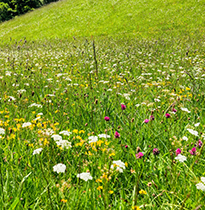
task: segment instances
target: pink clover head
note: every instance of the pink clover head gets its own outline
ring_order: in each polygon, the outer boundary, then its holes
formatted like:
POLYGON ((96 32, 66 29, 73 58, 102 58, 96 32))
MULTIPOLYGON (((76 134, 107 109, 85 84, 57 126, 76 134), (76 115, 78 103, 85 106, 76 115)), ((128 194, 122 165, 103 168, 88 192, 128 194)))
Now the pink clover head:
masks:
POLYGON ((120 136, 120 135, 116 130, 115 134, 115 138, 119 138, 120 136))
POLYGON ((166 118, 170 118, 172 116, 168 113, 166 113, 165 116, 166 118))
POLYGON ((147 124, 149 121, 149 119, 145 119, 144 122, 145 123, 147 124))
POLYGON ((141 152, 140 152, 135 155, 137 159, 139 159, 145 155, 141 152))
POLYGON ((159 153, 159 149, 158 148, 154 148, 153 150, 153 154, 156 155, 160 154, 159 153))
POLYGON ((178 148, 176 151, 176 155, 177 157, 180 153, 181 155, 181 149, 178 148))
POLYGON ((194 147, 191 149, 193 150, 189 150, 190 154, 192 155, 196 155, 196 148, 194 147))
POLYGON ((122 111, 123 110, 127 109, 125 108, 127 107, 123 104, 121 104, 122 111))
POLYGON ((107 116, 104 117, 105 121, 109 121, 111 119, 107 116))

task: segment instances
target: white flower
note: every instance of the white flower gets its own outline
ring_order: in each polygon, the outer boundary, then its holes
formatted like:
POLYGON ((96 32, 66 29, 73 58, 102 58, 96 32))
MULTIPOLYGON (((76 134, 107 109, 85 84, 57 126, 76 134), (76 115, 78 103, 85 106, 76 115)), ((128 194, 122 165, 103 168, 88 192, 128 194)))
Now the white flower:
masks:
POLYGON ((25 127, 31 126, 33 124, 30 122, 26 122, 22 124, 23 129, 25 127))
POLYGON ((195 127, 197 127, 201 124, 199 123, 194 124, 195 127))
POLYGON ((33 155, 37 154, 41 154, 40 153, 43 149, 44 148, 39 148, 33 151, 33 155))
POLYGON ((37 116, 39 115, 39 116, 44 114, 42 113, 38 113, 37 116))
POLYGON ((183 162, 187 160, 187 157, 184 156, 180 154, 179 153, 177 157, 174 158, 177 160, 179 160, 179 162, 183 162))
POLYGON ((65 130, 62 131, 58 134, 61 134, 69 136, 69 135, 72 133, 65 130))
POLYGON ((77 178, 83 179, 85 181, 91 180, 94 178, 89 174, 91 173, 87 173, 83 172, 84 173, 77 174, 77 178))
POLYGON ((89 143, 93 143, 98 141, 98 136, 89 136, 88 139, 90 140, 89 143))
POLYGON ((66 140, 61 140, 56 142, 57 145, 63 147, 61 148, 66 148, 67 149, 72 147, 71 142, 70 142, 66 140))
POLYGON ((5 129, 1 128, 0 129, 0 134, 5 134, 5 129))
POLYGON ((110 138, 110 135, 104 134, 99 134, 98 137, 101 138, 110 138))
POLYGON ((111 169, 114 169, 114 167, 118 167, 115 169, 121 173, 123 172, 123 169, 125 169, 125 163, 124 163, 120 160, 116 161, 113 161, 113 164, 111 165, 111 169))
POLYGON ((60 135, 56 134, 55 134, 50 137, 54 139, 54 141, 61 141, 62 139, 62 137, 60 135))
POLYGON ((186 108, 181 108, 181 110, 189 113, 192 111, 190 111, 186 108))
POLYGON ((9 96, 9 100, 7 101, 13 101, 11 100, 15 101, 16 100, 13 96, 9 96))
POLYGON ((61 163, 58 164, 54 166, 53 167, 53 171, 58 173, 62 172, 60 173, 64 173, 66 169, 66 165, 65 165, 61 163))
POLYGON ((42 108, 42 105, 34 103, 28 106, 29 107, 33 107, 34 106, 40 108, 42 108))
POLYGON ((197 189, 204 191, 205 191, 205 185, 204 184, 200 182, 201 183, 196 184, 197 189))
POLYGON ((188 141, 188 139, 185 135, 184 137, 183 135, 182 140, 188 141))
POLYGON ((190 128, 186 129, 192 134, 196 136, 198 136, 198 132, 192 129, 188 129, 190 128))
POLYGON ((24 89, 19 89, 21 90, 17 90, 17 93, 21 94, 22 93, 27 91, 24 89))

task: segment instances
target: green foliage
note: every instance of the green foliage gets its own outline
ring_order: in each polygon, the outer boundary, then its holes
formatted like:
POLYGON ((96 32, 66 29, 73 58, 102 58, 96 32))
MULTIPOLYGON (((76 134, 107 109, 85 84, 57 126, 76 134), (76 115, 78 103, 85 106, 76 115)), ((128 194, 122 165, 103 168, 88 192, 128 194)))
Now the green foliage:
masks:
POLYGON ((29 11, 31 11, 35 9, 36 8, 38 8, 44 4, 51 3, 49 2, 58 1, 56 0, 10 0, 12 1, 6 0, 0 0, 0 22, 11 19, 12 17, 27 13, 29 11))

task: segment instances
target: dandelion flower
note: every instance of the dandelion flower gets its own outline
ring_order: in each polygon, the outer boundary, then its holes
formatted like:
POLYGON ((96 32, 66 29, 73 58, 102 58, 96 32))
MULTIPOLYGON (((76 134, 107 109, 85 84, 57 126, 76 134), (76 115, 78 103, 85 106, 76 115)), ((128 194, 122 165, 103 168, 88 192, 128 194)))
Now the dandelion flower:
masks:
POLYGON ((53 167, 53 171, 59 173, 64 173, 66 169, 66 165, 65 165, 61 163, 58 164, 54 166, 53 167))
POLYGON ((77 178, 83 179, 85 181, 91 180, 94 178, 90 175, 89 171, 88 173, 84 172, 83 173, 77 174, 77 178))

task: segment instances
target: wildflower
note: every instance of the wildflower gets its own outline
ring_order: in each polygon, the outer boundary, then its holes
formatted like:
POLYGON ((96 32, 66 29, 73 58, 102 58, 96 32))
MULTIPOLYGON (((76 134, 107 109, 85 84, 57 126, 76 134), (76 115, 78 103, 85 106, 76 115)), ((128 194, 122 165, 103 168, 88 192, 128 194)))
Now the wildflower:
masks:
POLYGON ((72 133, 65 130, 62 131, 58 134, 61 134, 69 136, 69 135, 72 133))
POLYGON ((190 128, 186 129, 193 135, 198 136, 198 132, 192 129, 188 129, 190 128))
POLYGON ((141 152, 140 152, 135 155, 137 159, 141 159, 142 156, 143 158, 144 154, 141 152))
POLYGON ((93 143, 98 141, 98 136, 89 136, 88 139, 90 140, 89 143, 93 143))
POLYGON ((55 134, 50 137, 54 139, 54 141, 61 141, 62 139, 62 137, 60 135, 56 134, 55 134))
POLYGON ((115 134, 115 138, 119 138, 120 136, 120 135, 116 130, 115 134))
POLYGON ((128 145, 125 145, 125 148, 128 148, 128 145))
POLYGON ((195 127, 197 127, 201 124, 199 123, 194 124, 195 127))
POLYGON ((166 118, 170 118, 171 115, 168 113, 166 113, 165 116, 166 118))
POLYGON ((33 124, 30 122, 26 122, 22 124, 23 129, 25 127, 31 126, 33 124))
POLYGON ((99 134, 98 137, 101 138, 110 138, 110 135, 104 134, 99 134))
POLYGON ((176 151, 176 155, 177 157, 180 153, 181 155, 181 149, 178 148, 176 151))
POLYGON ((28 106, 29 107, 33 107, 34 106, 40 108, 42 108, 42 105, 34 103, 28 106))
POLYGON ((201 180, 202 182, 200 182, 198 184, 196 184, 197 189, 202 190, 202 191, 205 191, 205 177, 201 177, 201 180), (203 182, 203 183, 202 182, 203 182))
POLYGON ((199 140, 198 143, 198 147, 201 148, 202 144, 203 144, 201 140, 199 140))
POLYGON ((180 154, 176 157, 174 158, 177 160, 179 160, 179 162, 183 162, 187 160, 188 159, 184 156, 180 154))
POLYGON ((191 149, 193 150, 189 150, 190 154, 192 155, 196 155, 196 148, 194 147, 191 149))
POLYGON ((67 149, 72 147, 71 142, 70 142, 66 140, 61 140, 56 142, 57 145, 63 147, 61 148, 66 148, 67 149))
POLYGON ((66 203, 68 201, 65 199, 61 199, 61 202, 66 203))
POLYGON ((120 160, 116 160, 118 161, 113 161, 113 164, 111 165, 111 169, 114 169, 115 166, 117 168, 115 169, 121 173, 123 172, 123 169, 125 169, 125 163, 124 163, 120 160))
POLYGON ((181 108, 181 110, 186 112, 188 113, 192 112, 190 111, 186 108, 181 108))
POLYGON ((104 117, 105 121, 109 121, 111 119, 107 116, 104 117))
POLYGON ((62 172, 60 173, 64 173, 66 169, 66 165, 65 165, 61 163, 58 164, 54 166, 53 167, 53 171, 58 173, 62 172))
POLYGON ((5 134, 5 129, 1 128, 0 129, 0 134, 5 134))
POLYGON ((152 121, 156 118, 152 115, 150 117, 151 122, 152 121))
POLYGON ((175 114, 177 111, 174 107, 172 110, 175 114))
POLYGON ((156 155, 160 154, 159 153, 159 149, 158 148, 154 148, 153 150, 153 154, 156 155))
POLYGON ((96 188, 98 189, 96 190, 99 190, 104 189, 102 188, 104 187, 100 186, 96 188))
POLYGON ((111 190, 108 191, 109 194, 113 194, 115 192, 111 190))
POLYGON ((146 191, 145 191, 141 189, 139 192, 139 194, 145 194, 143 195, 147 194, 146 191))
POLYGON ((89 171, 88 173, 84 172, 83 173, 77 174, 77 178, 83 179, 85 181, 91 180, 94 178, 90 175, 89 171))
POLYGON ((121 104, 122 111, 123 110, 127 109, 125 108, 127 107, 123 104, 121 104))
POLYGON ((148 123, 149 121, 149 119, 145 119, 144 122, 144 123, 148 123))
POLYGON ((33 151, 33 155, 38 154, 40 154, 43 149, 44 148, 39 148, 33 151))
POLYGON ((133 210, 142 210, 137 206, 133 206, 132 209, 133 210))
POLYGON ((188 141, 188 139, 185 135, 184 137, 183 135, 182 140, 188 141))

